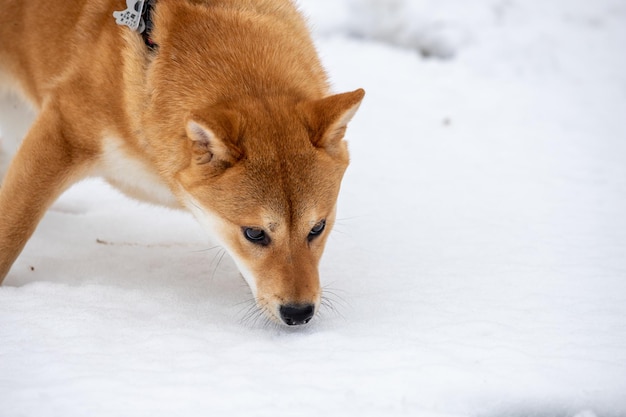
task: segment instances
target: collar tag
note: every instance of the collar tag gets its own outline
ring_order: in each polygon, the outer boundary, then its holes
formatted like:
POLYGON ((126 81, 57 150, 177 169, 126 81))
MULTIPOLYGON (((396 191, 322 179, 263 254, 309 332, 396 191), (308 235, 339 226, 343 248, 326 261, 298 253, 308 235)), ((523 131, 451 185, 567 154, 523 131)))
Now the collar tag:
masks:
POLYGON ((142 18, 142 12, 143 14, 145 0, 126 0, 127 9, 122 11, 115 11, 113 14, 118 25, 127 26, 133 30, 142 33, 145 29, 145 24, 142 18))

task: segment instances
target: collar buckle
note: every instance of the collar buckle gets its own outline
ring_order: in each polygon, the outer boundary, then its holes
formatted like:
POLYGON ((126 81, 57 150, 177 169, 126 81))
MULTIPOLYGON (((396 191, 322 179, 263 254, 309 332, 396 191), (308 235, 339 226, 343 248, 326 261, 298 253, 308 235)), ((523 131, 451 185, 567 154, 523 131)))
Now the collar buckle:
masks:
POLYGON ((113 14, 118 25, 127 26, 132 30, 141 33, 145 30, 145 24, 143 21, 144 4, 146 0, 126 0, 127 10, 119 11, 115 11, 113 14))
POLYGON ((127 10, 119 11, 114 11, 113 15, 116 19, 116 23, 121 26, 127 26, 132 30, 142 34, 145 44, 153 51, 158 45, 151 39, 152 24, 152 10, 157 0, 126 0, 127 10))

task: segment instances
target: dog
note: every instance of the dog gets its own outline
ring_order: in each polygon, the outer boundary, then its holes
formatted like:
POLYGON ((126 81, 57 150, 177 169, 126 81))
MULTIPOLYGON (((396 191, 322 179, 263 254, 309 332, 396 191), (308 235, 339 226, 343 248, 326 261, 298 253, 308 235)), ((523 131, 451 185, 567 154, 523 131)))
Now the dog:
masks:
POLYGON ((0 82, 5 89, 17 90, 38 112, 13 159, 0 185, 0 284, 49 206, 67 187, 88 176, 101 176, 124 193, 139 200, 189 210, 204 228, 228 251, 254 295, 258 307, 272 320, 288 325, 307 324, 317 312, 321 298, 318 265, 336 214, 336 202, 349 157, 344 135, 365 94, 363 89, 340 94, 330 94, 328 77, 321 64, 302 16, 290 0, 57 0, 0 0, 0 82))

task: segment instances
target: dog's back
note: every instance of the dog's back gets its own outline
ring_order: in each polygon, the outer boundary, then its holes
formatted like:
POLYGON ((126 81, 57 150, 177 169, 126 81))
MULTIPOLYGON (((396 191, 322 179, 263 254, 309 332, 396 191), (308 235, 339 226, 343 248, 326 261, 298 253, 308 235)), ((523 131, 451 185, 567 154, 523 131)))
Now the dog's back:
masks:
MULTIPOLYGON (((233 77, 246 77, 248 84, 263 87, 263 81, 272 89, 276 85, 270 80, 262 78, 283 73, 288 83, 296 84, 319 96, 327 92, 326 77, 317 57, 305 24, 290 0, 194 0, 195 9, 188 9, 174 17, 165 12, 155 17, 157 31, 170 26, 176 48, 185 48, 186 43, 203 42, 211 55, 198 62, 204 72, 210 71, 211 63, 220 66, 213 76, 221 73, 226 75, 233 70, 228 64, 236 66, 233 77), (251 66, 245 72, 241 66, 248 62, 251 66), (284 62, 285 57, 291 57, 293 62, 284 62)), ((112 13, 125 7, 124 0, 82 0, 60 1, 32 0, 0 0, 0 7, 6 12, 0 14, 0 83, 18 85, 37 107, 45 97, 47 88, 54 88, 57 78, 65 76, 77 67, 84 72, 83 65, 90 65, 93 73, 102 77, 113 76, 105 71, 113 59, 115 65, 121 65, 122 50, 126 47, 123 37, 127 34, 112 25, 112 13)), ((176 7, 177 1, 159 0, 159 7, 176 7)), ((230 85, 229 92, 234 91, 232 79, 215 85, 230 85)))

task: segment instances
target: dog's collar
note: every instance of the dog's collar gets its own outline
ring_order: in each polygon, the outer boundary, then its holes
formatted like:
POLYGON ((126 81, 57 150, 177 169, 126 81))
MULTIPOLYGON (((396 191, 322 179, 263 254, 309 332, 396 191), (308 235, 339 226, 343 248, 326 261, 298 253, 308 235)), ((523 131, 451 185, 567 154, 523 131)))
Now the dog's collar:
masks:
POLYGON ((141 34, 145 44, 147 45, 149 49, 154 50, 158 45, 152 40, 151 35, 153 27, 152 13, 156 0, 126 0, 127 10, 119 11, 115 11, 113 14, 118 25, 124 25, 141 34))

